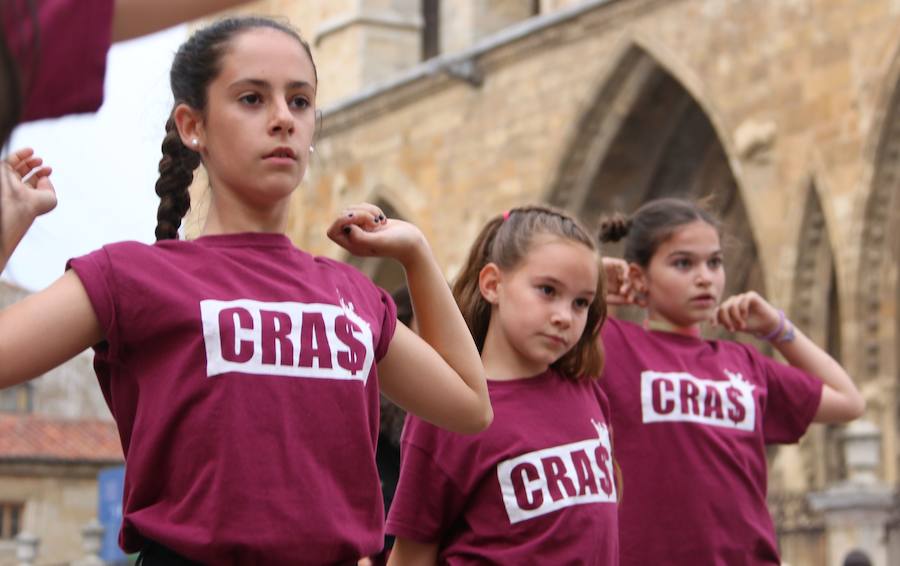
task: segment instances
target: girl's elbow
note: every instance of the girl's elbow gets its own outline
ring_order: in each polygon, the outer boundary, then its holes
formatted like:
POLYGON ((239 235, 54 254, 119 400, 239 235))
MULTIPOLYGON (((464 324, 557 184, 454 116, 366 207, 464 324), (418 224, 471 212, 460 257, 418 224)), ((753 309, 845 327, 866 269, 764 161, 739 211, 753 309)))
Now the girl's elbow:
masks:
POLYGON ((477 434, 487 429, 493 421, 493 411, 490 403, 486 403, 486 407, 482 407, 469 418, 467 418, 464 424, 456 431, 463 434, 477 434))
POLYGON ((826 420, 835 424, 843 424, 851 422, 863 416, 866 408, 866 401, 861 395, 857 394, 844 400, 839 406, 835 407, 832 418, 826 420))
POLYGON ((859 418, 863 416, 865 412, 866 408, 866 402, 862 395, 858 394, 851 404, 849 412, 851 418, 848 418, 848 422, 859 418))

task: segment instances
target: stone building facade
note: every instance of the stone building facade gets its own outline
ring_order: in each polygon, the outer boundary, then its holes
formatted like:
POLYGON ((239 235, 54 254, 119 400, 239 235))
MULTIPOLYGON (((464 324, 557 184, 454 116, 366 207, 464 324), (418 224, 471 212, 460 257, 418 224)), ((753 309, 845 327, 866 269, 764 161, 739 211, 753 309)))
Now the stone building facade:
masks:
MULTIPOLYGON (((778 2, 735 0, 336 0, 327 2, 268 0, 249 5, 247 11, 284 15, 304 31, 317 59, 322 120, 310 171, 296 198, 290 233, 297 244, 315 253, 344 257, 323 235, 333 216, 348 202, 372 201, 423 228, 449 278, 456 273, 477 230, 490 216, 523 202, 544 201, 565 207, 591 223, 604 213, 632 210, 643 201, 661 195, 711 196, 727 222, 729 290, 759 289, 847 367, 868 398, 867 420, 879 432, 875 481, 893 493, 900 480, 900 440, 898 292, 900 144, 900 3, 896 0, 789 0, 778 2)), ((770 495, 787 564, 840 564, 855 549, 884 565, 897 521, 895 505, 875 527, 883 537, 837 536, 825 510, 809 506, 809 497, 848 481, 841 428, 815 426, 799 445, 771 450, 770 495)), ((388 287, 399 281, 398 267, 373 260, 359 265, 388 287)))

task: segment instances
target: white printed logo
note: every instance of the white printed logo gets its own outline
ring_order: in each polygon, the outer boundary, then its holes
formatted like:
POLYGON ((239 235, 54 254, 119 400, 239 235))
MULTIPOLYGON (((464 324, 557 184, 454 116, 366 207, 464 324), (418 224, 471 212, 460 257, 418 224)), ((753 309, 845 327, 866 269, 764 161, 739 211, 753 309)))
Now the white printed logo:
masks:
POLYGON ((754 430, 756 410, 753 394, 755 386, 744 380, 740 374, 724 370, 727 381, 700 379, 688 373, 645 371, 641 373, 642 418, 644 423, 669 422, 693 422, 748 431, 754 430))
POLYGON ((369 324, 355 313, 352 304, 348 305, 341 301, 341 305, 289 302, 264 302, 242 299, 233 301, 203 300, 200 304, 207 360, 207 375, 211 377, 229 372, 314 378, 359 380, 365 383, 374 360, 373 336, 369 324))
POLYGON ((615 503, 617 497, 612 467, 611 445, 607 426, 591 419, 599 437, 536 451, 499 463, 497 470, 502 496, 511 524, 527 520, 575 505, 594 503, 615 503))

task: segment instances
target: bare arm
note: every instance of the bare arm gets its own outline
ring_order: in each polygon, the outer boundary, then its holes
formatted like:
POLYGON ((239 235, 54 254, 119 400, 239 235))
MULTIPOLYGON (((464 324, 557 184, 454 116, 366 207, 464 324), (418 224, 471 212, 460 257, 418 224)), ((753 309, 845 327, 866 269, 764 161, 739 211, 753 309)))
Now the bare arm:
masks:
POLYGON ((407 538, 397 537, 388 561, 388 566, 435 566, 437 560, 438 548, 438 543, 421 543, 407 538))
MULTIPOLYGON (((39 376, 103 339, 102 331, 83 285, 75 273, 70 271, 45 290, 30 296, 0 311, 0 388, 7 387, 39 376)), ((56 204, 56 194, 49 178, 51 171, 29 147, 14 152, 0 164, 0 271, 4 267, 15 248, 36 217, 53 209, 56 204)))
MULTIPOLYGON (((801 332, 789 321, 785 321, 784 327, 775 339, 774 346, 782 354, 789 364, 819 378, 823 383, 822 399, 814 418, 815 422, 835 423, 848 422, 861 416, 865 409, 865 402, 850 376, 832 357, 801 332), (795 336, 792 341, 776 341, 789 333, 793 329, 795 336)), ((754 291, 729 298, 720 308, 717 315, 718 320, 732 331, 743 331, 766 335, 778 329, 780 318, 779 312, 754 291)))
POLYGON ((419 337, 399 324, 386 354, 379 364, 379 377, 385 394, 405 409, 436 425, 456 432, 475 433, 487 427, 492 419, 485 374, 477 349, 440 269, 420 231, 410 224, 397 220, 385 220, 376 206, 362 205, 346 211, 330 228, 329 237, 356 255, 375 255, 395 258, 404 266, 419 328, 419 337))
POLYGON ((131 39, 158 31, 185 22, 194 20, 247 2, 250 0, 116 0, 113 21, 113 42, 131 39))
POLYGON ((39 376, 54 368, 103 339, 103 333, 84 287, 76 274, 70 270, 44 291, 31 295, 0 312, 0 388, 8 387, 39 376))

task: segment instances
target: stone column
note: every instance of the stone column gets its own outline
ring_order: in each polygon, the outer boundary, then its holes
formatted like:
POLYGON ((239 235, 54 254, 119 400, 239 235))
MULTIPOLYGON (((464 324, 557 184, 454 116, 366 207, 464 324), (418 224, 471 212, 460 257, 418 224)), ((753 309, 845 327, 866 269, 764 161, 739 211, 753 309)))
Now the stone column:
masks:
POLYGON ((345 3, 344 8, 320 22, 312 39, 314 46, 322 61, 342 61, 318 69, 320 82, 324 89, 316 98, 320 108, 356 93, 367 87, 394 78, 398 73, 419 63, 421 59, 421 47, 423 22, 419 0, 358 0, 345 3))
POLYGON ((82 542, 85 555, 84 557, 72 563, 72 566, 104 566, 105 562, 99 556, 102 545, 104 530, 103 526, 97 519, 93 519, 82 528, 82 542))
POLYGON ((823 492, 810 494, 810 502, 812 507, 823 512, 825 516, 828 557, 828 566, 843 566, 848 559, 857 560, 867 558, 873 566, 889 566, 900 563, 900 557, 891 556, 888 531, 895 505, 895 491, 879 479, 881 440, 881 433, 877 426, 868 421, 858 420, 847 426, 843 435, 843 446, 847 470, 847 479, 823 492))
POLYGON ((485 37, 533 16, 533 4, 531 0, 454 0, 441 2, 440 28, 441 54, 454 53, 470 47, 485 37))
POLYGON ((32 566, 36 560, 40 541, 39 537, 28 532, 22 531, 16 538, 16 554, 19 566, 32 566))

